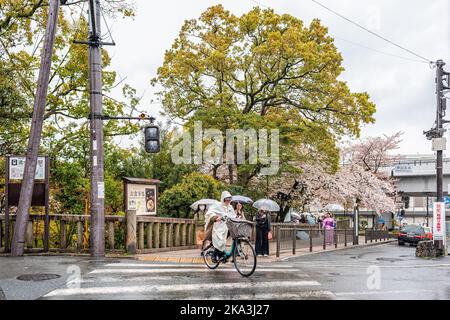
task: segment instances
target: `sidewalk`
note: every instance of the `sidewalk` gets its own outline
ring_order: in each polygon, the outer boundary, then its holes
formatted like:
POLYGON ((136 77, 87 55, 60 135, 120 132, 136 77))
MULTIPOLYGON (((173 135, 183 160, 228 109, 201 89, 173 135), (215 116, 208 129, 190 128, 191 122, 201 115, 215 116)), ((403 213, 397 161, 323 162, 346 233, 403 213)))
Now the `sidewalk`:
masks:
MULTIPOLYGON (((258 263, 270 263, 282 261, 292 258, 302 256, 348 249, 353 248, 357 248, 382 244, 392 242, 397 240, 391 240, 364 244, 365 240, 363 236, 360 236, 359 245, 349 245, 346 247, 340 244, 337 249, 333 247, 325 250, 324 251, 322 246, 314 246, 311 253, 308 248, 296 249, 296 255, 292 255, 292 250, 280 251, 280 257, 276 258, 276 242, 271 242, 269 250, 271 256, 267 257, 258 257, 258 263)), ((186 263, 193 264, 204 264, 203 259, 200 255, 200 249, 192 249, 190 250, 186 250, 172 251, 149 254, 141 254, 135 255, 135 259, 143 261, 156 262, 186 263)))

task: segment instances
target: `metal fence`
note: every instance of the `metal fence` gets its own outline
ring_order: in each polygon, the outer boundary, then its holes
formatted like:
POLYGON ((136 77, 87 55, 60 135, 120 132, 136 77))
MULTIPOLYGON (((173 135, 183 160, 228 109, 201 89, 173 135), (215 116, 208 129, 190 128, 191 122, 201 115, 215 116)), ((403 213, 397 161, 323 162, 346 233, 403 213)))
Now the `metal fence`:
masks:
POLYGON ((375 242, 386 240, 389 238, 389 234, 388 230, 381 230, 369 229, 365 229, 365 243, 376 241, 375 242))
POLYGON ((277 236, 276 239, 276 257, 280 256, 281 251, 292 250, 292 254, 295 255, 297 250, 309 250, 310 253, 316 248, 321 247, 324 251, 328 248, 336 248, 344 246, 345 247, 349 244, 353 244, 354 238, 354 230, 349 228, 335 229, 329 230, 313 228, 299 228, 295 225, 289 226, 277 226, 276 231, 277 236))

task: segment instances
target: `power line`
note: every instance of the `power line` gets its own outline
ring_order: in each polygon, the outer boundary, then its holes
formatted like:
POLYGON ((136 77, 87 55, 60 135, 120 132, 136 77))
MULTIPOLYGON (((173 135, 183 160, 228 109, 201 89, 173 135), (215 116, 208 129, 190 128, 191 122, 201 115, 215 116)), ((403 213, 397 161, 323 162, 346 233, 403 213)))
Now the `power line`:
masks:
MULTIPOLYGON (((390 53, 384 52, 380 50, 369 47, 353 41, 348 40, 338 36, 333 35, 334 38, 354 45, 374 52, 385 55, 390 56, 409 61, 413 62, 422 63, 435 63, 424 59, 427 61, 413 59, 398 55, 390 53)), ((260 2, 255 0, 251 1, 261 6, 270 9, 272 8, 260 2)))
POLYGON ((428 64, 430 62, 426 61, 408 58, 406 57, 393 54, 385 52, 357 43, 337 36, 333 36, 334 38, 342 41, 347 42, 356 46, 358 46, 368 50, 373 51, 377 53, 394 57, 405 60, 411 61, 413 62, 424 63, 428 64))
POLYGON ((319 2, 315 0, 310 0, 315 3, 336 15, 356 26, 377 37, 397 47, 426 61, 430 63, 434 62, 422 56, 400 45, 399 45, 392 41, 368 29, 357 23, 342 15, 326 6, 319 2))

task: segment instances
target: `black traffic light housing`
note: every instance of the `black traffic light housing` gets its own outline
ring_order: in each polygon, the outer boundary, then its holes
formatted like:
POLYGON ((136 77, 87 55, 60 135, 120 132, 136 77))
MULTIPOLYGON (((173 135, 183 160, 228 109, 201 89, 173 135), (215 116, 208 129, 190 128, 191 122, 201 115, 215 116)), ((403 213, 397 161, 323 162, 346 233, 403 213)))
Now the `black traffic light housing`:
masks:
POLYGON ((144 135, 145 139, 144 141, 145 143, 145 151, 148 153, 156 153, 160 152, 160 131, 159 127, 155 125, 153 125, 145 127, 144 135))
POLYGON ((407 209, 409 208, 410 202, 410 198, 409 196, 406 196, 402 197, 402 202, 404 202, 404 208, 407 209))

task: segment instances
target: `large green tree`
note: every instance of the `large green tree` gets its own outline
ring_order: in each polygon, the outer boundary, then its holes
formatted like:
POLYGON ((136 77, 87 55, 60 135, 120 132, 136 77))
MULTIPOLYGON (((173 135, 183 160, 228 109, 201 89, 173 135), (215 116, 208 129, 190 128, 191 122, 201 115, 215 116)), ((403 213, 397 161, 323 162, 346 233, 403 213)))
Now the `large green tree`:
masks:
MULTIPOLYGON (((84 214, 89 203, 89 131, 88 50, 87 46, 73 44, 73 40, 86 40, 88 36, 88 26, 86 18, 87 1, 80 1, 73 5, 61 7, 55 43, 41 148, 40 152, 50 155, 51 167, 51 204, 53 213, 84 214)), ((24 154, 29 134, 42 46, 47 18, 48 0, 0 0, 0 156, 11 154, 24 154)), ((123 203, 122 186, 119 171, 114 163, 130 157, 130 153, 117 147, 113 137, 120 135, 136 134, 139 130, 139 126, 131 122, 107 121, 104 128, 105 138, 105 162, 106 212, 112 213, 122 210, 123 203)), ((139 102, 136 91, 118 78, 115 71, 110 69, 111 59, 106 50, 102 50, 103 72, 104 113, 112 116, 121 115, 131 115, 139 102), (116 87, 122 88, 122 103, 109 97, 111 91, 116 87)), ((101 5, 106 16, 132 17, 134 13, 130 0, 104 0, 101 5)), ((4 166, 0 166, 0 172, 4 172, 4 166)))
MULTIPOLYGON (((198 19, 186 21, 171 48, 166 51, 164 62, 153 82, 163 88, 159 93, 163 102, 165 113, 171 117, 184 120, 187 127, 192 127, 193 120, 201 120, 206 128, 216 128, 223 131, 230 128, 280 128, 281 150, 280 158, 287 171, 291 160, 305 158, 312 153, 321 158, 330 171, 337 171, 339 154, 336 142, 342 135, 359 136, 361 124, 374 122, 375 107, 366 92, 352 92, 340 77, 343 71, 342 58, 326 28, 315 18, 308 27, 299 19, 287 14, 279 15, 271 9, 262 10, 257 7, 239 17, 232 14, 219 5, 208 8, 198 19)), ((254 165, 228 166, 229 182, 247 185, 251 179, 258 175, 263 165, 259 163, 254 165)), ((217 167, 212 170, 217 173, 217 167)))

